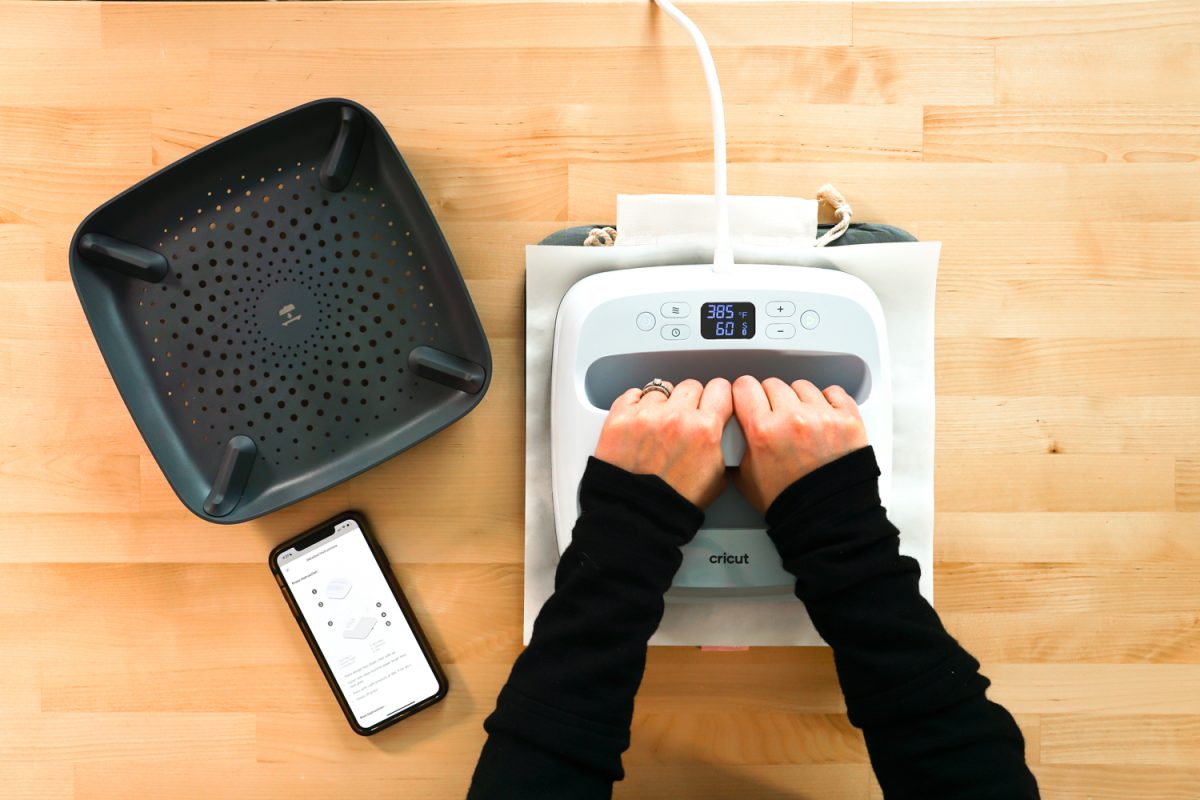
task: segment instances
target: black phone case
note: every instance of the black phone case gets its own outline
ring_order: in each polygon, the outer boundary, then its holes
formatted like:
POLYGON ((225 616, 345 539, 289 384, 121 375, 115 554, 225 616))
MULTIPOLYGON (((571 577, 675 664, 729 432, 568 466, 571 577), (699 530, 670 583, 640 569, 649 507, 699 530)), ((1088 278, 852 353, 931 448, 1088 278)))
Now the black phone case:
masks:
POLYGON ((277 545, 268 557, 269 568, 329 685, 351 728, 360 736, 370 736, 441 701, 446 695, 449 687, 447 679, 405 596, 397 582, 386 557, 362 514, 356 511, 348 511, 337 515, 277 545), (368 728, 359 725, 308 625, 299 611, 277 565, 278 555, 298 542, 334 527, 337 523, 351 518, 358 524, 399 606, 438 682, 438 691, 433 696, 368 728))

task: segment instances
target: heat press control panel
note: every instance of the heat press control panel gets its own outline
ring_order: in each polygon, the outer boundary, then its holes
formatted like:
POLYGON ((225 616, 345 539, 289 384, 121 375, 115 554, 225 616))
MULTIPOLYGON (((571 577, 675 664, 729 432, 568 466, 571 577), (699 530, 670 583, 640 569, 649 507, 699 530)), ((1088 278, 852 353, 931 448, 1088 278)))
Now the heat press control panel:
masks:
POLYGON ((813 331, 821 322, 820 312, 809 307, 798 312, 796 303, 790 300, 772 300, 760 305, 752 302, 720 299, 701 302, 697 314, 693 316, 691 304, 681 301, 670 301, 661 305, 658 316, 651 311, 640 311, 634 319, 634 325, 641 331, 651 331, 657 328, 665 341, 686 341, 696 334, 705 339, 720 341, 753 339, 761 327, 766 338, 778 340, 794 339, 798 330, 813 331))
MULTIPOLYGON (((707 265, 622 270, 594 275, 579 281, 563 299, 556 324, 551 393, 551 448, 556 530, 561 550, 566 548, 578 511, 578 484, 612 402, 625 391, 659 377, 674 383, 689 377, 705 382, 718 376, 733 381, 739 376, 776 377, 789 382, 804 378, 823 388, 837 383, 856 399, 885 476, 880 487, 886 498, 891 458, 891 383, 884 321, 879 301, 864 282, 834 270, 795 267, 738 265, 728 273, 716 273, 707 265)), ((705 526, 684 550, 684 561, 669 596, 789 594, 792 585, 765 533, 765 520, 731 487, 706 512, 705 526)), ((746 447, 736 420, 729 421, 722 444, 727 466, 737 467, 746 447)))

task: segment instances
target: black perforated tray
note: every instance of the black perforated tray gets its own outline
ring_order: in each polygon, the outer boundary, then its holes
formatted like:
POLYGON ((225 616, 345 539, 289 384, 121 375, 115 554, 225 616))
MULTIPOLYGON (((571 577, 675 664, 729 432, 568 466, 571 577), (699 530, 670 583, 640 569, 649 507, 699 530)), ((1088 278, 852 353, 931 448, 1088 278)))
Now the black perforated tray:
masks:
POLYGON ((350 100, 328 99, 306 104, 244 129, 187 156, 105 203, 82 222, 70 246, 71 272, 82 306, 115 382, 159 466, 186 507, 207 520, 229 523, 251 519, 328 488, 395 455, 464 416, 481 400, 490 380, 489 346, 458 268, 424 198, 391 139, 372 113, 350 100))

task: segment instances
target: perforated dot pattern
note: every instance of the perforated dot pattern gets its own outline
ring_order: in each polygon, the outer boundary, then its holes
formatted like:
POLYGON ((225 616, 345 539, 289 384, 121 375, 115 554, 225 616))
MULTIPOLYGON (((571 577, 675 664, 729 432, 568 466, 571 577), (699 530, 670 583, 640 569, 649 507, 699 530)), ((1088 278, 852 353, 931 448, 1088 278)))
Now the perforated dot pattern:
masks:
POLYGON ((439 309, 427 261, 404 218, 374 186, 355 181, 338 193, 325 190, 318 179, 319 161, 298 161, 279 165, 270 173, 214 178, 210 189, 185 207, 169 209, 156 248, 168 258, 171 273, 159 284, 140 284, 138 306, 142 351, 180 429, 195 434, 216 453, 234 434, 254 437, 260 456, 275 467, 276 481, 311 461, 343 453, 387 427, 418 399, 424 384, 406 369, 407 353, 417 344, 439 345, 439 309))

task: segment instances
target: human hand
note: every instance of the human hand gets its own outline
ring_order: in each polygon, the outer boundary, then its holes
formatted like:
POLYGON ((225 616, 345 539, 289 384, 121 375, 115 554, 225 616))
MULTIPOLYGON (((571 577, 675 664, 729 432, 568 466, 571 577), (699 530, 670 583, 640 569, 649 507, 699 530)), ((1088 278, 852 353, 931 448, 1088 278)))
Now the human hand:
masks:
POLYGON ((789 385, 776 378, 768 378, 761 383, 753 377, 741 376, 732 386, 733 406, 746 441, 746 452, 733 480, 737 488, 755 508, 764 513, 783 490, 808 473, 868 444, 866 431, 856 403, 840 386, 831 386, 822 392, 808 380, 799 380, 789 385))
POLYGON ((704 385, 693 379, 683 381, 673 388, 669 399, 659 390, 644 394, 637 388, 628 390, 614 401, 603 427, 595 453, 597 458, 633 473, 657 475, 690 502, 703 509, 712 503, 725 487, 725 467, 721 447, 722 431, 733 410, 731 387, 727 380, 717 378, 704 385))

